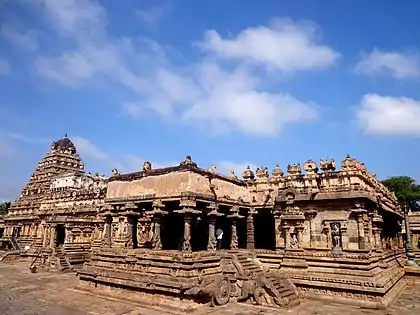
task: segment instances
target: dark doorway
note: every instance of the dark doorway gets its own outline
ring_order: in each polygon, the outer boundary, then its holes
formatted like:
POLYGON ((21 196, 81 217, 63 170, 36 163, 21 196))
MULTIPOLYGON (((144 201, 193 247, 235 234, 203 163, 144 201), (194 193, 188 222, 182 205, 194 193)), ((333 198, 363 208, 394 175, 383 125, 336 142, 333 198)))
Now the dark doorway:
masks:
POLYGON ((192 250, 195 251, 202 251, 207 250, 208 240, 209 235, 208 233, 209 223, 207 215, 198 216, 198 217, 192 221, 191 232, 191 236, 192 250))
POLYGON ((254 215, 254 227, 255 249, 264 249, 275 250, 275 244, 276 246, 275 237, 275 220, 269 209, 260 209, 257 214, 254 215))
POLYGON ((132 220, 132 234, 133 244, 133 248, 137 248, 138 246, 138 217, 136 216, 134 216, 132 220))
POLYGON ((238 248, 242 249, 246 249, 247 241, 247 226, 246 222, 247 210, 241 209, 240 211, 240 215, 244 217, 240 219, 238 219, 237 227, 238 243, 238 248))
POLYGON ((56 245, 58 246, 62 246, 64 244, 65 240, 65 226, 62 224, 60 224, 56 226, 56 245))
POLYGON ((183 237, 184 229, 184 222, 182 216, 172 212, 169 212, 163 219, 161 229, 161 233, 162 249, 167 250, 181 250, 182 248, 183 237))
POLYGON ((4 228, 0 228, 0 238, 2 238, 4 233, 4 228))

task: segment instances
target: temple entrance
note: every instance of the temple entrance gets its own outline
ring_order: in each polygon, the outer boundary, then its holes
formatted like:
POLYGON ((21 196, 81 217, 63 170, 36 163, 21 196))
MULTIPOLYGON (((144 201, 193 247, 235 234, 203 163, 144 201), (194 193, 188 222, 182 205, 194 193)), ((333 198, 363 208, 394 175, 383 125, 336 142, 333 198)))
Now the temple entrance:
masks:
POLYGON ((163 217, 161 229, 161 233, 162 249, 165 250, 181 250, 182 246, 184 230, 184 221, 182 216, 172 212, 172 211, 163 217))
POLYGON ((65 241, 65 237, 66 231, 64 224, 58 224, 56 227, 56 246, 60 246, 64 245, 65 241))
POLYGON ((255 248, 258 249, 264 249, 275 250, 276 246, 275 231, 275 220, 273 215, 269 209, 260 209, 257 214, 254 215, 254 226, 255 248))
POLYGON ((4 228, 0 228, 0 240, 3 236, 4 232, 4 228))

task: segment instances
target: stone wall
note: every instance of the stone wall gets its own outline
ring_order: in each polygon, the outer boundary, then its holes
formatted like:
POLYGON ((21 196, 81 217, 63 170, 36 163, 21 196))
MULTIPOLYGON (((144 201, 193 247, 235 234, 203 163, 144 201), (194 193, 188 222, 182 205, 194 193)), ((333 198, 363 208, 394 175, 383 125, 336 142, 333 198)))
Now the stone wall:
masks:
POLYGON ((229 199, 236 200, 240 198, 245 201, 249 201, 249 195, 246 187, 237 185, 229 181, 224 181, 218 178, 214 178, 210 183, 208 178, 200 174, 190 171, 176 171, 170 173, 157 176, 147 176, 143 178, 130 181, 120 181, 118 180, 112 181, 108 184, 107 199, 120 198, 137 196, 142 195, 153 195, 157 198, 164 198, 180 196, 181 192, 193 192, 198 194, 213 195, 215 191, 218 198, 223 198, 227 195, 229 199), (214 190, 210 189, 214 186, 214 190), (210 184, 215 185, 210 187, 210 184))

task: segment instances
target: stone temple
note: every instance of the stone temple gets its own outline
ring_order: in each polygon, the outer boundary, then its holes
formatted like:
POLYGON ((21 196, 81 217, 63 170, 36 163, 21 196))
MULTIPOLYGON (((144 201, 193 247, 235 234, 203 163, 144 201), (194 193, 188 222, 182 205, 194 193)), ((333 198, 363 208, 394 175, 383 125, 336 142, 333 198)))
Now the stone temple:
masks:
POLYGON ((80 289, 139 299, 155 299, 159 303, 188 308, 207 303, 217 306, 236 301, 276 307, 292 307, 307 299, 320 299, 370 308, 387 308, 398 296, 405 285, 405 254, 403 240, 403 213, 394 194, 389 191, 366 168, 364 164, 349 156, 345 157, 338 171, 334 160, 321 160, 319 166, 312 160, 287 166, 285 174, 278 164, 271 172, 265 167, 252 170, 248 167, 239 179, 232 170, 230 176, 218 174, 215 165, 209 169, 200 168, 189 155, 176 166, 156 169, 147 161, 138 172, 123 174, 113 169, 111 178, 87 173, 75 146, 68 137, 64 137, 52 144, 51 149, 39 163, 20 196, 12 205, 8 215, 1 219, 3 246, 12 249, 0 258, 6 261, 16 257, 28 257, 33 265, 64 271, 77 270, 80 289), (222 232, 221 241, 215 236, 222 232))

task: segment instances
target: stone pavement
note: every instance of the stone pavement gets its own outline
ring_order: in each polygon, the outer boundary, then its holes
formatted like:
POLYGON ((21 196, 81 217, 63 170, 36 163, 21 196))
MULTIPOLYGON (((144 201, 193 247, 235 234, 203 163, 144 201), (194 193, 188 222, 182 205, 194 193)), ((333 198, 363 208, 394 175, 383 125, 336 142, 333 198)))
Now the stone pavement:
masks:
MULTIPOLYGON (((73 289, 77 283, 77 277, 73 274, 48 273, 43 271, 34 274, 28 273, 29 262, 16 262, 9 264, 0 262, 0 315, 7 315, 144 315, 169 315, 169 313, 160 309, 154 309, 122 301, 106 299, 81 292, 73 289)), ((317 315, 356 315, 360 314, 383 315, 420 315, 420 300, 417 293, 420 288, 408 287, 389 310, 371 310, 354 307, 307 300, 295 309, 270 309, 257 307, 246 304, 231 304, 223 307, 213 308, 205 306, 189 314, 192 315, 255 315, 259 314, 270 315, 317 315)))

